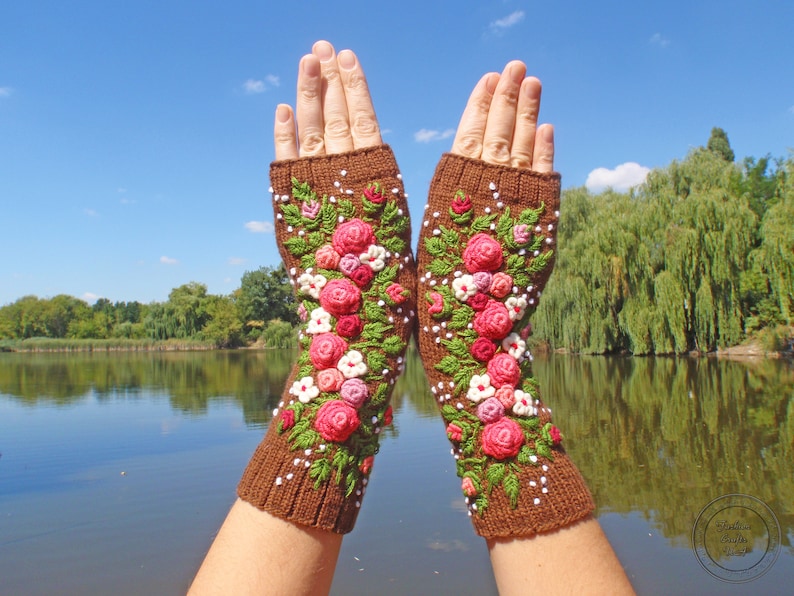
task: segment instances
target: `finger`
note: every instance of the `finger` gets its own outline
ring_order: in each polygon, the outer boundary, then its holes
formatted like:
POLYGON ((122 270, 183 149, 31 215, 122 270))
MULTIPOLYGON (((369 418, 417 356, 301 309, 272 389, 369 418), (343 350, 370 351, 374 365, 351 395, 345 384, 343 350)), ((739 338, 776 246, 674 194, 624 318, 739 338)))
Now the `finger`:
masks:
POLYGON ((552 125, 548 124, 543 124, 537 130, 533 158, 532 169, 536 171, 545 173, 553 171, 554 151, 554 129, 552 125))
POLYGON ((348 119, 354 147, 356 149, 378 145, 382 143, 380 131, 365 75, 355 54, 349 50, 344 50, 338 53, 337 59, 348 112, 348 119))
POLYGON ((523 80, 520 87, 512 145, 510 151, 511 166, 530 169, 533 163, 533 155, 542 88, 541 83, 536 77, 528 77, 523 80))
POLYGON ((483 141, 483 149, 481 159, 489 163, 500 164, 510 164, 510 154, 516 117, 520 87, 526 72, 526 66, 521 61, 511 61, 505 68, 500 78, 491 103, 483 141))
POLYGON ((348 109, 342 84, 335 52, 333 46, 326 41, 318 41, 313 46, 312 53, 319 58, 322 75, 322 98, 324 129, 324 140, 326 153, 339 153, 353 150, 353 144, 348 117, 348 109))
POLYGON ((285 104, 278 104, 275 115, 274 132, 275 160, 296 159, 299 155, 298 150, 294 116, 291 107, 285 104))
POLYGON ((306 55, 300 60, 298 77, 296 107, 299 153, 300 157, 320 155, 325 154, 323 128, 322 91, 322 82, 320 64, 316 56, 306 55))
POLYGON ((496 73, 488 73, 481 78, 475 86, 469 98, 459 123, 452 147, 451 152, 463 156, 475 159, 479 159, 482 153, 483 141, 488 115, 494 92, 500 76, 496 73))

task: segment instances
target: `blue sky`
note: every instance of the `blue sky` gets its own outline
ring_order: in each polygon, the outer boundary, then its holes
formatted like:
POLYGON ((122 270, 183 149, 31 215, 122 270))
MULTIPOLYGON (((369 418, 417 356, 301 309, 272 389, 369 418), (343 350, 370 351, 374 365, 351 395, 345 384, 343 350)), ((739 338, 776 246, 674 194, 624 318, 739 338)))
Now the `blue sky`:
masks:
POLYGON ((175 286, 194 280, 207 284, 210 293, 225 294, 237 289, 242 272, 278 263, 267 191, 273 111, 277 102, 293 102, 297 60, 320 37, 357 52, 367 73, 385 140, 395 149, 414 213, 419 215, 437 158, 450 147, 452 134, 471 87, 484 72, 499 71, 508 60, 520 57, 545 84, 541 120, 556 124, 557 162, 565 187, 596 183, 620 186, 640 179, 647 168, 664 166, 707 141, 712 125, 726 129, 737 157, 770 155, 784 157, 794 144, 794 3, 789 1, 539 2, 522 1, 264 2, 33 0, 0 4, 0 306, 29 293, 48 298, 62 292, 87 299, 162 301, 175 286))

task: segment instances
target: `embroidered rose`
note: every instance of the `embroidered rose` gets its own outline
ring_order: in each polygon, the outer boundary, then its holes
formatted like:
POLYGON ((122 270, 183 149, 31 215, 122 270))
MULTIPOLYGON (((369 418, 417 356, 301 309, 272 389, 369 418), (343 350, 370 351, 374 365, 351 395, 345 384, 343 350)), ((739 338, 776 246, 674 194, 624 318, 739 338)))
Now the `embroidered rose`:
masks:
POLYGON ((383 417, 383 426, 390 426, 393 421, 393 410, 390 404, 385 411, 383 417))
POLYGON ((458 192, 455 197, 451 203, 451 208, 453 212, 457 215, 461 215, 471 210, 473 205, 469 196, 465 195, 461 192, 458 192))
POLYGON ((370 455, 363 460, 359 466, 359 470, 366 475, 370 474, 374 463, 374 456, 370 455))
POLYGON ((300 292, 311 296, 316 299, 318 298, 322 290, 327 284, 327 279, 321 274, 314 275, 310 273, 303 273, 298 278, 297 282, 300 292))
POLYGON ((513 413, 518 416, 533 416, 537 414, 537 410, 533 403, 531 395, 520 390, 514 391, 515 397, 515 402, 512 408, 513 413))
POLYGON ((312 341, 309 350, 310 357, 313 365, 318 369, 323 369, 332 367, 336 367, 348 347, 346 342, 334 333, 322 333, 315 336, 312 341))
POLYGON ((369 267, 359 267, 350 276, 353 282, 360 287, 364 287, 368 285, 372 280, 374 276, 373 270, 369 267))
POLYGON ((560 431, 557 427, 552 425, 549 429, 549 434, 551 438, 554 445, 558 445, 563 439, 562 435, 560 431))
POLYGON ((452 285, 456 299, 460 300, 462 302, 466 302, 470 296, 474 296, 477 292, 477 288, 472 275, 463 275, 453 280, 452 285))
POLYGON ((364 192, 364 196, 371 202, 375 204, 381 204, 385 200, 385 196, 382 191, 380 183, 376 182, 368 185, 364 192))
POLYGON ((346 279, 334 279, 326 283, 319 295, 319 299, 320 303, 325 310, 334 316, 338 317, 342 315, 351 314, 355 313, 359 309, 361 302, 361 292, 356 286, 346 279))
POLYGON ((340 391, 340 395, 344 402, 352 407, 359 408, 364 404, 369 395, 369 391, 366 384, 361 380, 357 378, 350 378, 343 382, 340 391))
POLYGON ((509 334, 512 328, 513 322, 506 307, 501 303, 491 299, 486 306, 481 312, 477 312, 474 317, 473 324, 474 329, 482 336, 494 340, 502 340, 509 334))
POLYGON ((324 392, 330 392, 339 391, 345 378, 337 368, 327 368, 319 371, 317 374, 317 384, 320 390, 324 392))
POLYGON ((508 310, 511 320, 515 321, 521 319, 525 312, 527 305, 527 300, 523 297, 510 297, 505 301, 505 305, 508 310))
POLYGON ((446 429, 447 435, 450 440, 457 441, 462 441, 462 430, 457 424, 453 423, 449 423, 446 429))
POLYGON ((467 397, 472 402, 477 403, 494 395, 495 393, 495 389, 491 384, 488 374, 484 374, 482 375, 473 375, 470 381, 467 397))
POLYGON ((475 497, 477 494, 476 488, 471 478, 469 477, 464 477, 461 483, 461 489, 465 496, 470 497, 475 497))
POLYGON ((491 286, 493 276, 490 272, 484 271, 480 271, 473 274, 474 281, 476 285, 478 290, 484 293, 488 292, 491 286))
POLYGON ((309 334, 314 334, 325 333, 331 331, 331 315, 321 307, 312 310, 307 327, 306 332, 309 334))
POLYGON ((364 363, 363 356, 358 350, 351 350, 341 357, 337 365, 337 367, 347 379, 350 379, 362 376, 366 374, 368 370, 366 363, 364 363))
POLYGON ((361 266, 361 262, 357 256, 349 252, 340 258, 338 266, 340 271, 345 275, 349 277, 351 276, 353 272, 361 266))
POLYGON ((295 418, 293 410, 283 410, 280 416, 281 426, 281 430, 284 431, 291 429, 295 423, 295 418))
POLYGON ((510 333, 502 342, 502 349, 519 362, 523 361, 525 357, 526 347, 526 343, 517 333, 510 333))
POLYGON ((315 252, 315 259, 316 265, 320 268, 333 270, 336 269, 340 261, 340 256, 331 245, 324 245, 315 252))
POLYGON ((319 213, 321 207, 320 203, 314 200, 311 200, 302 204, 301 215, 305 218, 312 220, 316 218, 319 213))
POLYGON ((491 397, 481 402, 478 406, 476 412, 478 417, 482 422, 487 424, 496 422, 505 415, 505 409, 502 403, 495 397, 491 397))
POLYGON ((512 408, 516 401, 515 396, 514 387, 509 385, 504 385, 496 390, 495 398, 499 400, 504 407, 506 411, 512 408))
POLYGON ((370 267, 373 271, 377 272, 385 269, 386 250, 384 247, 372 244, 368 247, 364 253, 360 254, 359 258, 361 263, 370 267))
POLYGON ((528 323, 520 332, 520 337, 525 340, 532 334, 532 327, 531 323, 528 323))
POLYGON ((340 316, 337 322, 336 331, 340 336, 347 338, 355 338, 363 331, 363 323, 361 319, 358 315, 354 314, 352 315, 346 315, 340 316))
POLYGON ((390 299, 396 304, 401 304, 406 300, 408 293, 400 284, 396 283, 392 283, 386 288, 385 292, 390 299))
POLYGON ((308 313, 307 310, 302 302, 298 305, 297 312, 299 318, 302 322, 306 321, 308 317, 308 313))
POLYGON ((321 405, 317 413, 314 423, 314 427, 325 440, 341 443, 347 440, 350 436, 360 425, 360 420, 356 410, 341 400, 330 400, 321 405))
POLYGON ((479 233, 469 239, 462 256, 467 269, 471 273, 482 271, 495 271, 503 264, 503 257, 501 244, 488 235, 483 233, 479 233))
POLYGON ((493 275, 490 290, 490 294, 496 298, 503 298, 511 292, 513 284, 513 280, 511 276, 502 272, 498 272, 493 275))
POLYGON ((478 292, 469 298, 466 302, 474 311, 479 312, 483 310, 487 305, 489 299, 485 294, 478 292))
POLYGON ((310 402, 319 395, 319 388, 314 384, 314 380, 311 376, 306 376, 294 382, 289 392, 290 393, 298 398, 300 402, 305 404, 310 402))
POLYGON ((371 226, 360 219, 356 218, 343 223, 339 224, 332 237, 332 244, 334 248, 341 256, 350 253, 359 254, 365 251, 369 246, 375 242, 374 234, 371 226))
POLYGON ((513 237, 514 241, 518 244, 525 244, 530 240, 530 235, 527 224, 518 224, 513 227, 513 237))
POLYGON ((488 362, 493 356, 495 354, 496 348, 495 344, 490 340, 481 336, 474 341, 470 349, 472 356, 477 360, 481 362, 488 362))
POLYGON ((524 436, 520 426, 514 420, 504 417, 495 422, 484 426, 481 437, 482 448, 484 453, 498 460, 502 460, 514 457, 518 454, 524 441, 524 436))
POLYGON ((431 292, 429 297, 432 302, 428 307, 428 314, 437 314, 443 312, 443 299, 442 295, 436 292, 431 292))
POLYGON ((516 386, 520 379, 520 369, 516 360, 508 354, 503 353, 499 353, 490 360, 487 365, 487 372, 493 386, 498 388, 505 385, 516 386))

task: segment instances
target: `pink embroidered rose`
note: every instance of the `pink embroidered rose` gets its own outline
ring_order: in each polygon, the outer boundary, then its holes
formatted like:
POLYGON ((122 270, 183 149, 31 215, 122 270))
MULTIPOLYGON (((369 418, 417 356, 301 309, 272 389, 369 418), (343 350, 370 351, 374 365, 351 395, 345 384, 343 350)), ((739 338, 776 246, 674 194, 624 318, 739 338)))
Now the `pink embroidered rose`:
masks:
POLYGON ((428 308, 428 314, 435 314, 442 313, 443 309, 443 299, 442 295, 436 292, 431 292, 429 296, 429 300, 432 301, 428 308))
POLYGON ((301 302, 298 307, 297 312, 299 318, 302 322, 306 321, 308 317, 308 313, 307 310, 302 302, 301 302))
POLYGON ((392 283, 387 287, 385 291, 388 296, 395 304, 399 304, 403 303, 406 299, 406 295, 407 293, 401 285, 397 283, 392 283))
POLYGON ((485 400, 478 405, 476 412, 479 419, 486 424, 494 423, 505 416, 505 409, 500 400, 495 397, 492 397, 485 400))
POLYGON ((464 193, 458 192, 450 205, 453 212, 457 215, 461 215, 471 210, 472 208, 472 203, 470 197, 463 194, 464 193))
POLYGON ((516 401, 515 396, 515 390, 513 386, 509 385, 502 385, 496 392, 494 397, 500 401, 506 410, 508 410, 512 408, 516 401))
POLYGON ((340 256, 331 245, 324 245, 315 251, 315 260, 317 267, 331 270, 336 269, 340 261, 340 256))
POLYGON ((305 218, 312 220, 316 218, 319 213, 321 207, 320 203, 314 200, 310 200, 309 202, 303 202, 301 210, 301 215, 305 218))
POLYGON ((363 460, 359 466, 359 470, 360 470, 362 474, 368 475, 371 471, 374 463, 374 456, 370 455, 363 460))
POLYGON ((319 371, 317 374, 317 385, 320 391, 327 392, 338 391, 342 385, 344 378, 341 372, 335 368, 327 368, 319 371))
POLYGON ((314 423, 314 427, 325 440, 341 443, 347 440, 350 436, 360 425, 360 420, 355 409, 350 406, 343 401, 334 399, 326 402, 318 409, 314 423))
POLYGON ((477 288, 480 292, 487 292, 490 288, 493 276, 490 272, 486 271, 479 271, 473 274, 474 281, 477 288))
POLYGON ((393 420, 393 410, 392 406, 388 406, 384 413, 383 420, 383 425, 385 426, 389 426, 392 424, 393 420))
POLYGON ((355 408, 360 408, 365 402, 369 395, 369 391, 366 384, 361 380, 357 378, 351 378, 353 379, 348 379, 343 382, 340 391, 340 395, 344 402, 355 408))
POLYGON ((347 338, 355 338, 363 331, 363 323, 359 316, 355 314, 352 315, 348 315, 340 316, 337 321, 336 332, 341 336, 347 338))
POLYGON ((347 349, 347 342, 335 334, 331 333, 322 333, 315 336, 312 341, 309 350, 310 358, 314 366, 318 369, 322 369, 336 367, 338 362, 347 349))
POLYGON ((503 257, 501 244, 488 235, 483 233, 479 233, 469 239, 462 256, 467 269, 471 273, 486 271, 490 272, 498 269, 503 264, 503 257))
POLYGON ((453 423, 449 423, 446 430, 449 439, 453 441, 461 441, 462 437, 462 430, 457 424, 453 423))
POLYGON ((519 333, 521 339, 526 340, 532 333, 532 327, 531 323, 528 323, 522 330, 521 328, 520 335, 519 333))
POLYGON ((351 253, 348 253, 341 257, 338 266, 339 270, 344 274, 350 278, 351 274, 362 265, 358 256, 351 253))
POLYGON ((333 235, 332 240, 333 247, 341 256, 349 253, 358 254, 365 252, 370 245, 375 243, 375 237, 371 226, 360 219, 356 218, 340 224, 339 225, 333 235))
POLYGON ((472 296, 468 299, 467 303, 474 311, 479 312, 483 310, 487 305, 489 298, 484 294, 479 292, 472 296))
POLYGON ((481 312, 477 312, 474 317, 473 324, 474 329, 482 336, 494 340, 502 340, 509 334, 512 328, 513 322, 510 317, 507 308, 500 302, 493 300, 489 300, 488 304, 481 312))
POLYGON ((557 427, 552 425, 549 431, 552 441, 554 445, 558 445, 562 440, 562 435, 560 431, 557 427))
POLYGON ((461 488, 465 496, 469 497, 473 497, 477 495, 476 488, 471 478, 466 477, 462 479, 461 488))
POLYGON ((530 238, 530 234, 528 230, 529 225, 525 224, 519 224, 513 227, 513 237, 514 241, 518 244, 524 244, 528 242, 530 238))
POLYGON ((281 428, 283 432, 290 429, 294 426, 295 422, 294 412, 291 410, 285 410, 280 414, 281 428))
POLYGON ((487 371, 491 381, 492 385, 498 388, 507 385, 515 387, 518 383, 520 379, 520 371, 519 366, 515 358, 506 353, 502 352, 494 356, 487 364, 487 371))
POLYGON ((518 454, 524 441, 524 436, 519 424, 507 417, 503 417, 496 422, 484 426, 481 437, 482 448, 484 453, 498 460, 502 460, 514 457, 518 454))
POLYGON ((369 267, 360 267, 351 273, 350 277, 354 283, 360 287, 365 287, 371 282, 374 277, 374 271, 369 267))
POLYGON ((512 290, 513 280, 511 276, 502 272, 498 272, 493 275, 490 290, 490 294, 496 298, 503 298, 509 294, 512 290))
POLYGON ((347 279, 332 279, 326 283, 319 294, 319 300, 322 307, 328 312, 334 316, 338 317, 342 315, 351 314, 355 313, 359 309, 361 302, 361 293, 359 289, 347 279))
POLYGON ((364 196, 371 202, 375 204, 380 204, 384 202, 385 196, 382 191, 381 187, 379 183, 371 183, 364 191, 364 196))
POLYGON ((493 356, 495 354, 496 348, 495 344, 490 340, 481 336, 474 341, 470 349, 472 356, 477 360, 481 362, 488 362, 493 356))

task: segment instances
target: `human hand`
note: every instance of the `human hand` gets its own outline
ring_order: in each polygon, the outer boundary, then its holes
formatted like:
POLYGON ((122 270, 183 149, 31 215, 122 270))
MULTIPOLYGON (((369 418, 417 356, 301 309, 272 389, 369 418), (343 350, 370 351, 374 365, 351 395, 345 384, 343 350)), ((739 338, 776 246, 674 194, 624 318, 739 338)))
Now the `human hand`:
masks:
POLYGON ((541 94, 541 83, 536 77, 526 77, 526 67, 523 62, 516 60, 508 63, 502 73, 488 73, 481 78, 472 92, 460 121, 451 151, 455 154, 491 163, 533 170, 539 172, 551 172, 553 168, 554 146, 554 129, 550 124, 537 125, 541 94))
POLYGON ((382 144, 381 135, 364 73, 355 54, 349 50, 343 50, 337 55, 329 42, 321 40, 315 43, 311 53, 300 59, 295 114, 288 104, 277 105, 274 129, 275 155, 277 160, 341 153, 382 144))

